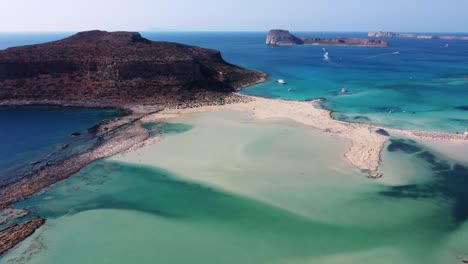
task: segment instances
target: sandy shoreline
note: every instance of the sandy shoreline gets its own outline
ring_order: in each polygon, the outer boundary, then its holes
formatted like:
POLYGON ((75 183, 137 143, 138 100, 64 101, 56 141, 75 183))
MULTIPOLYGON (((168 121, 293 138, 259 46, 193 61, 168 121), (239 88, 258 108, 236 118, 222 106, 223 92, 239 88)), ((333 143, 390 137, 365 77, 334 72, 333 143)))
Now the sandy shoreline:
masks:
POLYGON ((336 120, 331 117, 331 111, 317 107, 318 100, 308 102, 290 101, 257 97, 252 96, 240 95, 244 98, 243 102, 218 106, 205 106, 193 108, 179 109, 166 109, 157 113, 142 118, 142 122, 156 122, 162 119, 170 118, 189 113, 207 112, 232 110, 248 112, 253 117, 257 119, 266 119, 273 118, 290 119, 296 122, 314 127, 327 133, 345 138, 352 142, 352 146, 345 155, 346 159, 353 165, 361 170, 374 171, 378 170, 380 159, 380 153, 387 139, 387 137, 374 133, 377 128, 371 125, 352 123, 348 123, 336 120))
MULTIPOLYGON (((29 196, 54 183, 67 177, 93 161, 127 151, 133 150, 160 140, 160 138, 149 138, 149 133, 141 126, 145 123, 156 122, 186 114, 193 113, 224 111, 241 111, 249 113, 254 119, 289 119, 299 123, 313 127, 331 135, 348 139, 352 144, 344 156, 351 164, 371 177, 383 175, 376 173, 379 169, 381 154, 385 144, 389 140, 388 136, 376 133, 377 130, 383 129, 391 134, 416 139, 426 139, 456 142, 468 142, 464 135, 458 134, 389 128, 362 123, 352 123, 336 120, 332 116, 332 111, 319 107, 320 99, 309 101, 291 101, 236 94, 226 97, 225 100, 208 105, 194 103, 190 105, 178 105, 164 108, 159 105, 143 104, 123 105, 101 105, 101 107, 113 107, 128 111, 128 115, 101 122, 96 128, 96 136, 107 137, 101 144, 88 152, 77 155, 58 164, 53 164, 41 170, 5 186, 0 186, 0 208, 6 208, 10 205, 29 196)), ((9 101, 0 103, 0 105, 21 105, 42 104, 47 103, 42 101, 9 101)), ((97 107, 96 103, 88 102, 83 104, 75 103, 63 104, 53 101, 47 101, 51 105, 90 107, 97 107)))
MULTIPOLYGON (((464 135, 456 134, 388 128, 362 123, 350 123, 333 119, 330 110, 319 107, 320 99, 308 102, 302 101, 289 101, 236 94, 232 94, 221 101, 206 105, 202 103, 183 104, 164 108, 160 105, 143 104, 125 105, 100 105, 90 102, 81 104, 77 103, 64 104, 53 101, 42 102, 34 101, 18 101, 0 102, 0 105, 20 105, 43 104, 84 107, 111 107, 118 108, 128 111, 128 115, 101 122, 96 129, 96 136, 104 138, 102 143, 89 151, 72 157, 56 164, 51 164, 36 172, 8 185, 0 187, 0 209, 8 208, 12 204, 28 197, 58 181, 63 180, 93 161, 115 155, 122 152, 131 151, 146 145, 150 145, 162 139, 161 137, 149 137, 149 133, 142 125, 146 123, 156 122, 186 114, 222 111, 240 111, 249 113, 253 119, 288 119, 320 130, 327 134, 347 139, 352 143, 350 149, 343 155, 347 161, 371 178, 378 178, 383 176, 378 172, 382 151, 389 137, 375 131, 382 129, 391 134, 415 139, 426 139, 455 142, 468 142, 464 135)), ((0 231, 0 235, 5 234, 15 239, 15 243, 8 245, 2 253, 21 241, 45 222, 38 220, 32 224, 27 223, 0 231)))
POLYGON ((376 133, 377 130, 383 129, 391 133, 406 137, 415 138, 428 138, 436 140, 451 141, 457 141, 462 142, 466 141, 463 135, 457 134, 411 130, 406 130, 389 128, 362 123, 350 123, 333 119, 331 115, 332 111, 318 107, 320 99, 309 102, 299 101, 291 101, 243 95, 238 95, 245 99, 237 103, 215 106, 205 106, 181 109, 165 109, 157 113, 142 118, 142 122, 156 122, 162 119, 173 118, 184 114, 195 113, 234 110, 248 112, 253 118, 260 119, 279 118, 290 119, 296 122, 314 127, 323 131, 329 134, 345 138, 351 141, 352 145, 350 149, 344 154, 345 158, 354 166, 366 172, 370 173, 369 176, 373 176, 379 168, 381 153, 389 137, 376 133))

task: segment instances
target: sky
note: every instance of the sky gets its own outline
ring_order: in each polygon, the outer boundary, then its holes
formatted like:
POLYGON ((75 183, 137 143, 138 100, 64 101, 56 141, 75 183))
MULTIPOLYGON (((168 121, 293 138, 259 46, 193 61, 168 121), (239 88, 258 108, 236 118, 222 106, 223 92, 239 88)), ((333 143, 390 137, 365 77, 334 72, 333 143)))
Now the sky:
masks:
POLYGON ((295 31, 369 31, 380 30, 402 32, 468 32, 468 0, 301 0, 152 0, 4 0, 0 0, 0 32, 71 32, 95 29, 114 31, 119 30, 134 31, 266 31, 275 27, 295 31))

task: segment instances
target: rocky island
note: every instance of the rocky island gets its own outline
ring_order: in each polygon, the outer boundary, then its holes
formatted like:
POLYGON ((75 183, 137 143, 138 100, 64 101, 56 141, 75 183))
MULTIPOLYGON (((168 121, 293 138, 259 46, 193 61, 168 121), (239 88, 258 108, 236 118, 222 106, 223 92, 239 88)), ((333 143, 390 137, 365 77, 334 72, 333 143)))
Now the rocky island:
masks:
POLYGON ((369 32, 368 35, 369 37, 378 38, 406 38, 427 39, 432 39, 451 40, 468 40, 468 36, 448 35, 439 35, 425 34, 403 33, 398 33, 382 31, 378 31, 376 32, 369 32))
POLYGON ((219 98, 234 90, 265 80, 265 74, 258 71, 245 69, 225 62, 219 51, 173 43, 151 41, 134 32, 108 32, 95 30, 76 34, 65 39, 43 44, 11 48, 0 51, 0 101, 15 100, 28 100, 39 102, 43 100, 84 105, 120 105, 130 103, 163 103, 186 102, 196 98, 197 102, 203 98, 219 98))
POLYGON ((267 36, 266 44, 271 45, 287 46, 292 45, 318 45, 341 46, 355 46, 378 47, 386 47, 389 45, 388 41, 382 40, 370 39, 364 38, 342 37, 331 38, 323 37, 317 37, 307 36, 297 37, 292 34, 286 30, 276 29, 274 30, 270 30, 267 36))

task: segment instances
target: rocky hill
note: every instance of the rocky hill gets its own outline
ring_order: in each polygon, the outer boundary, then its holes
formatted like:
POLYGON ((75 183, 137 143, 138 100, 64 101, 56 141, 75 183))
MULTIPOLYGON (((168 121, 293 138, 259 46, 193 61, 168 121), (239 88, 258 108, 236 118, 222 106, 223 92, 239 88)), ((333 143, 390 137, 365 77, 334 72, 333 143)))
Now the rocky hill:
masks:
POLYGON ((267 36, 266 44, 271 45, 278 45, 282 46, 291 45, 324 45, 347 46, 358 46, 381 47, 386 47, 389 45, 388 41, 383 40, 362 38, 342 37, 328 38, 330 37, 321 37, 305 36, 297 37, 292 34, 286 30, 270 30, 267 36))
POLYGON ((224 61, 219 51, 173 43, 151 41, 134 32, 119 32, 89 31, 78 33, 65 39, 48 43, 0 50, 0 101, 19 100, 72 102, 79 104, 106 104, 175 102, 215 98, 224 95, 248 85, 263 81, 265 77, 264 73, 235 66, 224 61))
POLYGON ((266 44, 271 45, 299 45, 304 44, 302 40, 299 38, 293 35, 288 31, 286 30, 277 29, 275 30, 270 30, 267 36, 266 43, 266 44))

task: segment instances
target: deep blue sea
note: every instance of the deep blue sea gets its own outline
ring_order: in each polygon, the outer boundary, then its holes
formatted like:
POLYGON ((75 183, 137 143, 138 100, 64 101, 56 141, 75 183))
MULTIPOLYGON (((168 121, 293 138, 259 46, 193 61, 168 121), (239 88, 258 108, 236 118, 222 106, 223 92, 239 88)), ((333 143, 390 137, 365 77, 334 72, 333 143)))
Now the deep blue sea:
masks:
MULTIPOLYGON (((265 45, 266 32, 245 33, 201 32, 189 32, 157 33, 145 32, 142 36, 154 40, 177 42, 220 50, 227 61, 246 67, 254 68, 267 72, 270 76, 268 82, 247 88, 244 93, 268 97, 298 100, 305 100, 321 97, 328 99, 324 106, 334 111, 335 118, 355 122, 365 122, 395 127, 456 132, 468 131, 468 41, 456 41, 405 39, 391 39, 389 48, 314 46, 275 47, 265 45), (277 83, 278 78, 286 80, 287 84, 283 85, 277 83), (329 53, 329 60, 324 60, 325 51, 329 53), (348 90, 346 94, 339 93, 342 88, 348 90)), ((2 108, 0 112, 0 157, 0 173, 8 167, 19 164, 17 161, 30 162, 40 155, 51 151, 64 141, 71 132, 82 130, 110 116, 108 112, 100 110, 49 108, 2 108)), ((0 49, 16 46, 47 42, 67 37, 73 33, 0 33, 0 49)), ((329 33, 295 32, 296 35, 346 36, 365 37, 366 33, 329 33)))
MULTIPOLYGON (((92 263, 105 261, 115 263, 189 263, 458 263, 467 258, 468 210, 466 149, 459 146, 428 146, 412 140, 392 138, 383 152, 381 170, 386 176, 379 180, 369 180, 343 160, 342 154, 349 145, 315 131, 287 123, 255 123, 237 113, 207 113, 184 118, 170 123, 146 124, 152 135, 165 133, 166 139, 150 146, 89 165, 72 177, 53 186, 48 190, 16 204, 16 208, 27 208, 48 220, 46 225, 1 259, 0 263, 92 263)), ((264 45, 266 33, 147 33, 143 36, 153 40, 173 41, 220 50, 228 62, 268 72, 269 82, 246 88, 243 93, 275 98, 306 100, 321 97, 326 98, 325 106, 333 110, 335 118, 355 122, 366 122, 395 127, 447 131, 468 131, 468 42, 432 40, 392 39, 389 48, 303 46, 275 47, 264 45), (285 85, 277 84, 278 79, 287 80, 285 85), (330 59, 323 60, 327 51, 330 59), (344 88, 349 92, 339 93, 344 88)), ((16 167, 46 157, 66 145, 65 154, 81 151, 93 144, 93 136, 86 130, 102 120, 120 114, 115 110, 33 106, 0 108, 0 186, 16 167)), ((68 33, 0 34, 0 48, 51 41, 72 35, 68 33)), ((365 37, 365 33, 295 33, 300 35, 353 36, 365 37)))
MULTIPOLYGON (((145 37, 155 40, 175 41, 220 50, 227 61, 267 72, 270 76, 269 82, 245 89, 244 93, 269 97, 302 100, 320 97, 329 99, 325 106, 335 111, 335 117, 344 120, 358 122, 366 122, 396 127, 446 131, 468 131, 468 41, 425 40, 411 39, 391 39, 389 48, 304 46, 282 47, 273 47, 265 45, 265 33, 144 33, 145 37), (288 85, 281 85, 275 82, 279 79, 285 79, 288 85), (345 95, 339 93, 343 87, 350 92, 345 95), (324 52, 329 52, 329 60, 324 60, 324 52)), ((365 37, 367 33, 324 33, 300 32, 295 35, 351 36, 365 37)))
MULTIPOLYGON (((147 32, 142 35, 152 40, 171 41, 220 50, 227 61, 243 66, 258 69, 266 72, 271 76, 268 82, 245 89, 244 93, 268 97, 301 100, 322 97, 329 99, 324 105, 333 110, 336 118, 354 122, 366 122, 396 127, 444 131, 461 132, 468 130, 468 41, 460 41, 407 39, 391 39, 389 48, 313 46, 273 47, 265 45, 266 32, 247 33, 243 32, 187 32, 155 33, 147 32), (286 79, 287 85, 279 85, 276 79, 286 79), (342 88, 348 89, 348 94, 339 94, 342 88), (329 52, 329 60, 324 60, 324 52, 329 52)), ((2 33, 0 37, 0 48, 44 42, 59 39, 72 33, 2 33)), ((331 33, 293 32, 298 35, 343 36, 365 37, 367 33, 331 33)))
POLYGON ((59 159, 66 155, 74 153, 92 145, 92 136, 86 130, 95 125, 101 121, 118 115, 121 111, 110 109, 68 108, 45 106, 26 106, 24 107, 0 107, 0 185, 14 178, 20 174, 24 173, 24 170, 18 171, 19 168, 23 169, 26 164, 29 169, 29 163, 33 163, 39 160, 59 159), (59 155, 49 155, 60 150, 64 145, 70 145, 66 150, 61 151, 59 155), (74 136, 73 133, 80 133, 74 136))

